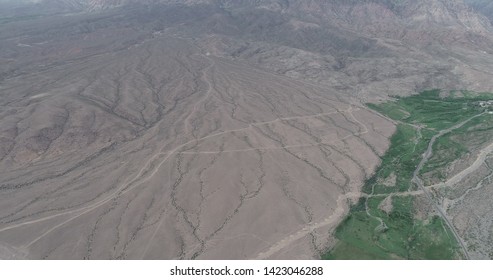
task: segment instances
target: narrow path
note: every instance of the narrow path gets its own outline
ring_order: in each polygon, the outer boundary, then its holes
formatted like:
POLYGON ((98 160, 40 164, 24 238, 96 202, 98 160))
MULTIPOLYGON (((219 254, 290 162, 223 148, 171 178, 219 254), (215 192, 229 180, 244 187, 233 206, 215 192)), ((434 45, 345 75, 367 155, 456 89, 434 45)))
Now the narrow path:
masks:
POLYGON ((346 211, 345 210, 348 206, 347 199, 356 199, 360 197, 362 193, 356 192, 347 193, 338 197, 336 209, 334 211, 329 217, 322 221, 317 223, 311 223, 307 225, 298 231, 291 234, 285 238, 271 246, 266 251, 262 252, 257 255, 256 259, 266 259, 278 252, 284 248, 292 244, 296 241, 306 236, 311 233, 315 230, 323 227, 330 226, 336 226, 339 221, 344 217, 346 211))
MULTIPOLYGON (((150 237, 148 242, 146 246, 142 255, 141 259, 144 259, 148 252, 151 247, 153 241, 156 237, 159 231, 162 226, 163 220, 164 222, 165 217, 161 217, 158 224, 157 224, 156 228, 153 232, 152 236, 150 237)), ((168 187, 171 191, 172 187, 171 179, 172 175, 172 166, 169 167, 169 173, 168 175, 169 181, 168 187)))
POLYGON ((453 177, 449 179, 445 182, 427 186, 427 188, 431 188, 445 186, 452 186, 458 183, 463 180, 466 176, 472 173, 482 166, 489 154, 493 153, 493 143, 490 144, 490 145, 480 150, 479 154, 475 161, 468 167, 462 171, 453 176, 453 177))
POLYGON ((454 236, 459 243, 466 259, 470 259, 467 249, 462 239, 461 239, 452 223, 449 220, 445 212, 436 202, 429 191, 429 189, 424 186, 423 182, 419 176, 420 171, 433 154, 433 146, 436 140, 440 137, 452 131, 461 127, 467 123, 471 120, 485 114, 481 113, 470 118, 458 124, 446 129, 442 130, 437 134, 433 136, 429 143, 426 151, 423 155, 422 159, 415 170, 413 174, 412 182, 417 185, 419 189, 423 192, 433 205, 442 218, 446 223, 452 232, 454 236))
POLYGON ((75 215, 64 221, 57 224, 44 232, 27 244, 24 248, 30 247, 31 246, 55 230, 83 215, 88 213, 106 204, 115 198, 131 191, 151 179, 156 174, 157 174, 162 165, 168 161, 173 155, 179 153, 180 149, 185 147, 190 144, 234 132, 237 132, 249 129, 255 126, 268 124, 286 120, 290 120, 310 118, 348 112, 354 108, 350 107, 346 110, 342 111, 335 111, 311 115, 299 116, 280 118, 271 121, 252 123, 245 127, 241 128, 223 131, 211 134, 197 139, 193 139, 176 147, 170 151, 157 153, 146 162, 137 175, 128 180, 112 193, 99 201, 93 203, 78 209, 74 209, 29 221, 23 222, 5 227, 0 229, 0 233, 6 231, 29 225, 54 219, 55 218, 67 215, 73 214, 75 215), (165 157, 157 163, 153 163, 159 158, 165 155, 165 157))
MULTIPOLYGON (((465 245, 457 233, 455 228, 449 220, 444 212, 436 203, 429 192, 430 189, 443 186, 443 183, 424 187, 422 181, 419 177, 419 173, 422 168, 431 157, 433 153, 433 145, 438 138, 450 132, 463 126, 471 120, 484 114, 485 113, 481 113, 466 120, 450 128, 442 130, 431 139, 427 151, 423 154, 423 158, 414 172, 412 181, 421 189, 419 190, 387 194, 375 194, 353 193, 349 193, 339 196, 337 202, 337 206, 333 214, 326 219, 320 222, 308 225, 278 242, 273 245, 265 251, 258 254, 257 259, 266 259, 288 246, 319 228, 332 225, 343 217, 345 205, 344 203, 347 199, 365 197, 378 197, 420 195, 425 194, 432 202, 434 206, 445 221, 458 241, 464 253, 466 260, 470 258, 465 245)), ((459 182, 462 178, 476 170, 486 159, 488 155, 493 152, 493 143, 481 150, 481 151, 473 164, 447 181, 444 185, 449 185, 454 182, 459 182)), ((368 131, 364 125, 352 116, 356 121, 365 127, 365 131, 368 131)), ((421 127, 415 126, 420 134, 421 127)), ((380 218, 381 226, 386 226, 380 218)), ((367 213, 371 216, 367 208, 367 213)))

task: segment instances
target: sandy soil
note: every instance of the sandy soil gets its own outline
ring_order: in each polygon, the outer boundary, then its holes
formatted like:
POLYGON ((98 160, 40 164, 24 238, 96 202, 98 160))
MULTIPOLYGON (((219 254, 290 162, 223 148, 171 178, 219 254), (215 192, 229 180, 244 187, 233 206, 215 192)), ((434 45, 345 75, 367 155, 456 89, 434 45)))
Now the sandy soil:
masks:
POLYGON ((364 180, 370 176, 388 145, 388 137, 395 131, 392 123, 352 102, 315 85, 273 74, 233 61, 208 55, 189 40, 164 35, 126 49, 85 59, 79 63, 68 63, 43 72, 5 81, 2 87, 2 132, 15 140, 2 157, 0 164, 1 185, 0 190, 0 241, 34 259, 196 259, 315 258, 331 239, 331 231, 347 210, 347 198, 356 196, 364 180))

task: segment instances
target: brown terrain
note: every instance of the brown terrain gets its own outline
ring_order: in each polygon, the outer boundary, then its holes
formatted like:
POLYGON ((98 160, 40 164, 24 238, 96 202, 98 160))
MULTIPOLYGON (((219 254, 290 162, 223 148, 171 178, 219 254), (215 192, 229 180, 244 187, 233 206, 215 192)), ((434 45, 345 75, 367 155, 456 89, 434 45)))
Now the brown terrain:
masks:
MULTIPOLYGON (((0 121, 0 258, 68 259, 316 259, 334 243, 332 232, 347 212, 350 202, 358 199, 363 182, 371 176, 388 146, 396 124, 364 106, 366 102, 388 100, 389 95, 407 95, 426 88, 493 90, 491 65, 493 61, 490 21, 460 1, 413 1, 412 5, 397 6, 379 0, 350 4, 335 1, 183 1, 81 1, 48 0, 33 4, 0 2, 0 121)), ((480 244, 488 242, 492 210, 488 205, 476 210, 467 197, 450 198, 446 203, 461 236, 479 235, 480 244)), ((451 186, 466 179, 475 186, 469 192, 491 189, 491 148, 474 166, 451 180, 451 186), (478 183, 476 173, 488 174, 478 183)))

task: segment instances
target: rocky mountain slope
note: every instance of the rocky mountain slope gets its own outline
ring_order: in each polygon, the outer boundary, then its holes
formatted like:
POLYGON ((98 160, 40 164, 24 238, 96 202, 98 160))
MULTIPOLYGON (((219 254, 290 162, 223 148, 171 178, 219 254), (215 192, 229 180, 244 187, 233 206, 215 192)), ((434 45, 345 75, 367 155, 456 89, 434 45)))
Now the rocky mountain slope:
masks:
POLYGON ((472 10, 467 4, 471 5, 481 11, 487 10, 492 6, 484 1, 460 0, 405 1, 383 0, 350 1, 332 0, 309 0, 305 1, 289 0, 248 0, 244 1, 228 0, 89 0, 40 0, 32 2, 41 5, 57 6, 63 9, 94 11, 100 11, 132 4, 141 6, 158 4, 165 5, 184 5, 188 6, 207 5, 221 9, 230 13, 237 11, 256 10, 268 11, 276 14, 292 16, 309 23, 323 25, 329 24, 333 26, 349 29, 367 36, 382 37, 426 44, 438 41, 445 43, 460 41, 482 40, 492 29, 491 25, 487 19, 472 10))
POLYGON ((0 1, 0 210, 0 248, 5 254, 35 258, 316 258, 332 244, 331 231, 347 210, 346 198, 357 198, 363 182, 370 177, 389 143, 395 124, 365 107, 364 103, 383 101, 394 95, 408 95, 430 88, 493 91, 492 27, 488 19, 461 0, 396 1, 388 0, 283 0, 41 0, 37 1, 0 1))
MULTIPOLYGON (((488 82, 493 41, 493 29, 488 19, 469 6, 471 1, 455 0, 408 1, 378 0, 351 1, 333 0, 324 1, 320 0, 295 1, 291 0, 247 0, 243 1, 221 0, 40 0, 35 5, 35 11, 46 9, 46 13, 78 12, 80 16, 98 17, 97 23, 89 22, 58 28, 58 32, 87 32, 108 25, 132 26, 148 34, 165 30, 184 36, 199 38, 204 47, 210 47, 218 55, 245 60, 261 68, 323 84, 365 100, 383 97, 393 94, 407 94, 431 87, 446 88, 465 88, 482 91, 492 90, 493 86, 488 82)), ((29 4, 21 9, 15 9, 29 16, 29 4)))
POLYGON ((487 17, 493 22, 493 2, 488 0, 465 0, 465 3, 472 7, 478 12, 485 15, 487 17))

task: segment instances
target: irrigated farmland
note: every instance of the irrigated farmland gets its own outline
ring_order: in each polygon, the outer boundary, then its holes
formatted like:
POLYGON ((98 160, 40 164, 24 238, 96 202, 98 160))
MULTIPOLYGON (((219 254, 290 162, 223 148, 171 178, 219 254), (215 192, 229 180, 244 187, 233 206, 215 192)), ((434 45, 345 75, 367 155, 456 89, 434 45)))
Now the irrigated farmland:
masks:
MULTIPOLYGON (((493 98, 493 94, 479 94, 464 92, 453 92, 441 94, 435 90, 377 105, 369 104, 373 108, 390 117, 399 123, 397 131, 391 138, 391 145, 375 175, 367 181, 363 189, 365 194, 351 209, 350 215, 337 227, 336 236, 339 240, 336 246, 324 256, 330 259, 444 259, 470 258, 470 252, 476 258, 488 258, 492 252, 488 242, 475 240, 476 246, 471 246, 472 241, 469 236, 473 232, 486 236, 492 236, 486 231, 477 229, 473 230, 463 228, 464 221, 459 219, 450 209, 461 209, 460 201, 464 199, 476 199, 480 210, 487 206, 487 202, 474 197, 474 193, 490 182, 490 173, 486 173, 473 185, 465 185, 457 184, 483 164, 487 170, 489 166, 485 160, 493 151, 491 141, 493 118, 489 108, 483 105, 493 98), (452 167, 462 163, 466 154, 477 157, 473 164, 461 171, 452 167)), ((471 218, 469 212, 466 217, 471 218)))

